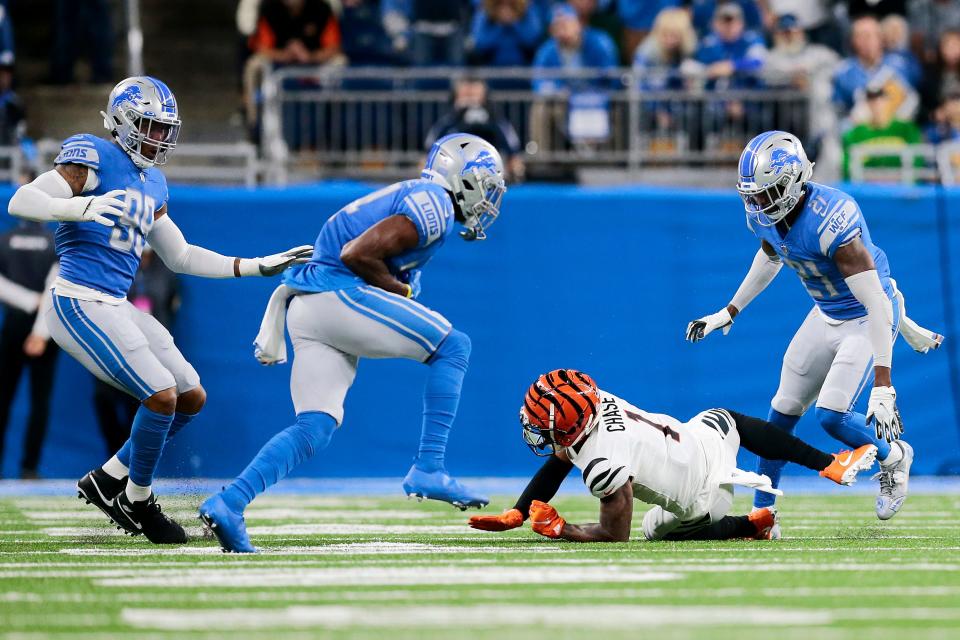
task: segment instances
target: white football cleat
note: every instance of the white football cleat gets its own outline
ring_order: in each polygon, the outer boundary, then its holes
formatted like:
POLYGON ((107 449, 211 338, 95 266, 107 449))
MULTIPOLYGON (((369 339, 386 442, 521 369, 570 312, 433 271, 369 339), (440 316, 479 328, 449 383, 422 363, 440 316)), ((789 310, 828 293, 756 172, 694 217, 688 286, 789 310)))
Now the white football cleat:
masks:
POLYGON ((898 513, 907 496, 910 470, 914 456, 913 448, 907 443, 901 440, 891 442, 891 447, 900 447, 902 454, 901 460, 889 465, 880 462, 880 471, 871 478, 880 480, 880 491, 876 501, 876 515, 881 520, 888 520, 898 513))

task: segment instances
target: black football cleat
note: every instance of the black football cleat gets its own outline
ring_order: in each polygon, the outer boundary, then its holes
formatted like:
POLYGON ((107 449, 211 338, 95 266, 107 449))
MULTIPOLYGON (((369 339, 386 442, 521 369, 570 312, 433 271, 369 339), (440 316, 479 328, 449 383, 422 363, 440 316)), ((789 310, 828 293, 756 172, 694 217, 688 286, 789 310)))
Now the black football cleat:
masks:
POLYGON ((78 498, 96 507, 112 520, 111 505, 113 499, 123 491, 126 485, 127 478, 117 479, 112 477, 101 469, 97 468, 89 472, 77 482, 78 498))
POLYGON ((163 514, 154 494, 144 501, 130 501, 125 492, 121 492, 113 501, 110 508, 111 519, 121 528, 131 535, 143 535, 154 544, 183 544, 187 542, 187 536, 182 526, 163 514))

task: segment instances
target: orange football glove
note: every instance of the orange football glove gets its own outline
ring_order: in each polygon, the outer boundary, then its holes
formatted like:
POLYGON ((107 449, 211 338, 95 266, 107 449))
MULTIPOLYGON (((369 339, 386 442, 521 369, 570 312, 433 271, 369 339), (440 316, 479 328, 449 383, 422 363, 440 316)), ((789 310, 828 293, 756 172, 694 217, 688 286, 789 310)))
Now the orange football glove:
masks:
POLYGON ((566 523, 564 519, 559 515, 555 508, 548 504, 535 499, 531 504, 529 512, 532 528, 535 532, 550 538, 557 538, 561 535, 566 523))
POLYGON ((524 518, 521 512, 516 509, 510 509, 498 515, 475 515, 470 517, 468 523, 471 528, 488 531, 500 532, 516 528, 522 526, 524 518))

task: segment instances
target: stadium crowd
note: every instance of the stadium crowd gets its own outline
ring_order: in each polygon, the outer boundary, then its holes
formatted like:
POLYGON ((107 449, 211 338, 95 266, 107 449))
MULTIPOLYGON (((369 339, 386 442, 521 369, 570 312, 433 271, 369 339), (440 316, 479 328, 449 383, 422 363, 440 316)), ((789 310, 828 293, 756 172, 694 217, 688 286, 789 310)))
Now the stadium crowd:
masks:
MULTIPOLYGON (((814 154, 825 135, 840 136, 844 149, 858 143, 943 142, 960 138, 960 2, 947 0, 587 0, 448 0, 240 0, 237 23, 248 44, 247 101, 249 122, 256 120, 256 79, 266 66, 305 64, 365 66, 517 67, 545 71, 544 77, 534 76, 533 90, 543 96, 604 91, 604 71, 630 65, 641 79, 640 91, 718 91, 744 89, 797 89, 810 92, 816 114, 814 130, 806 132, 814 154), (548 73, 552 70, 600 70, 596 81, 573 84, 548 73)), ((649 129, 668 130, 679 114, 670 104, 655 103, 649 129)), ((727 120, 756 117, 749 105, 730 100, 722 106, 727 120)), ((877 158, 880 164, 900 163, 898 158, 877 158)), ((547 112, 539 118, 556 118, 559 114, 547 112)), ((536 138, 537 125, 532 122, 530 136, 536 138)))

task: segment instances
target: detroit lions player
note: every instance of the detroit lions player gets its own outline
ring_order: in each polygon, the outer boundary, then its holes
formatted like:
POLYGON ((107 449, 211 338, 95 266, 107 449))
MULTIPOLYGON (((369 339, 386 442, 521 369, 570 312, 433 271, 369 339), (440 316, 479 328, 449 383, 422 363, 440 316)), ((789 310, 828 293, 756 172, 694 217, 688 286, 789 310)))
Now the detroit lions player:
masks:
MULTIPOLYGON (((738 191, 744 201, 748 226, 762 244, 747 275, 728 306, 688 324, 687 339, 695 343, 718 328, 728 333, 736 316, 774 279, 784 263, 797 273, 815 304, 790 344, 784 356, 779 389, 771 403, 768 421, 790 433, 815 399, 817 420, 829 434, 853 448, 873 443, 878 447, 880 491, 876 504, 877 517, 886 521, 898 512, 906 496, 913 449, 900 438, 903 429, 891 377, 892 345, 899 330, 915 350, 923 352, 939 347, 942 337, 913 323, 905 315, 904 300, 891 276, 886 254, 873 243, 864 218, 855 200, 844 192, 810 181, 813 168, 796 136, 782 131, 770 131, 753 138, 740 156, 738 191), (872 374, 874 378, 866 416, 852 409, 872 374)), ((760 459, 759 472, 771 477, 776 487, 783 463, 760 459)), ((754 502, 758 509, 773 504, 772 496, 757 494, 754 502)))
POLYGON ((481 240, 498 215, 505 189, 502 160, 495 148, 477 136, 457 133, 443 137, 433 145, 420 178, 396 183, 350 203, 326 221, 318 236, 311 263, 290 270, 273 296, 256 342, 258 359, 266 365, 285 359, 282 312, 291 295, 286 321, 295 351, 291 380, 291 389, 297 422, 272 438, 226 490, 209 498, 200 506, 200 517, 218 537, 225 551, 254 552, 245 529, 242 512, 255 496, 284 477, 295 466, 326 447, 343 417, 343 399, 352 383, 359 358, 408 358, 430 366, 423 398, 422 432, 418 455, 402 486, 407 495, 445 501, 462 508, 486 505, 488 501, 450 477, 445 468, 445 450, 450 429, 455 417, 471 348, 470 340, 438 313, 414 301, 420 290, 420 271, 444 243, 458 221, 467 228, 459 233, 466 241, 481 240))
POLYGON ((119 82, 109 95, 103 121, 113 140, 80 133, 65 140, 53 168, 18 190, 9 202, 9 214, 28 219, 59 222, 55 238, 61 268, 52 290, 52 303, 44 316, 55 342, 100 379, 138 398, 142 404, 134 419, 129 440, 104 466, 88 473, 77 483, 80 496, 99 508, 119 526, 134 535, 142 533, 153 543, 182 543, 187 541, 182 527, 162 514, 150 486, 165 442, 194 418, 206 401, 197 373, 174 345, 171 335, 151 316, 136 309, 126 299, 146 240, 172 271, 216 278, 276 275, 292 263, 307 260, 309 245, 264 258, 245 259, 226 257, 187 243, 167 211, 167 182, 160 168, 176 145, 181 122, 174 95, 164 83, 152 77, 132 77, 119 82))

